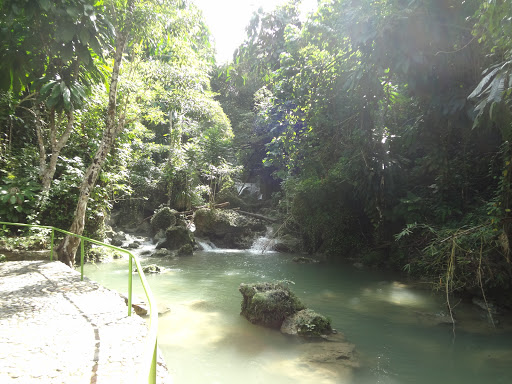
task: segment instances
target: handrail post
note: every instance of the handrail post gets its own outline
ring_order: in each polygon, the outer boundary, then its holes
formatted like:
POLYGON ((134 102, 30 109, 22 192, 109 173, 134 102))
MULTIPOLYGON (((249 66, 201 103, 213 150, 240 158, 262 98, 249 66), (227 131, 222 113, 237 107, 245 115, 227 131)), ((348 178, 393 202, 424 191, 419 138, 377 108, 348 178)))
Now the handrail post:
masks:
POLYGON ((81 281, 83 281, 84 269, 84 254, 85 256, 84 245, 85 241, 84 239, 80 239, 81 247, 81 281))
POLYGON ((156 384, 156 379, 157 359, 157 342, 155 342, 155 348, 154 346, 153 356, 152 360, 149 374, 148 381, 149 384, 156 384))
POLYGON ((53 261, 53 257, 54 241, 54 230, 52 227, 51 236, 51 242, 50 257, 50 261, 53 261))
POLYGON ((129 262, 128 281, 128 316, 131 316, 132 308, 132 272, 133 268, 132 261, 132 256, 130 253, 129 258, 129 262))

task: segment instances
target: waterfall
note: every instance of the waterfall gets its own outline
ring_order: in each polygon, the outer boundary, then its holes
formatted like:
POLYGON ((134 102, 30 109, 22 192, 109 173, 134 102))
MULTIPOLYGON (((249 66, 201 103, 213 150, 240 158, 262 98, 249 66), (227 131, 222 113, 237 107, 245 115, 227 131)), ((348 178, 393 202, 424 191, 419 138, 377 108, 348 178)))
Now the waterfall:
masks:
POLYGON ((203 251, 208 252, 214 251, 218 249, 212 242, 205 240, 199 240, 197 237, 195 240, 197 244, 201 247, 203 251))
POLYGON ((274 247, 276 242, 275 240, 272 236, 272 232, 273 232, 271 227, 268 227, 265 235, 256 239, 253 243, 249 251, 253 253, 257 253, 274 252, 274 247))

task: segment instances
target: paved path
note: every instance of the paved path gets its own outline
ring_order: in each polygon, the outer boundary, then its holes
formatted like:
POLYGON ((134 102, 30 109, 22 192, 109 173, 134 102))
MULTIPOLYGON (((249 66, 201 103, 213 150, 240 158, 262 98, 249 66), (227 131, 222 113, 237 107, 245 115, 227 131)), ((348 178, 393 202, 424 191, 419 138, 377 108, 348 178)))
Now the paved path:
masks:
MULTIPOLYGON (((127 306, 119 294, 89 280, 80 281, 80 274, 59 262, 37 261, 14 261, 0 264, 0 383, 32 384, 63 383, 68 384, 81 383, 114 384, 140 382, 136 378, 144 369, 142 357, 147 329, 146 321, 138 316, 127 317, 127 306)), ((165 365, 161 358, 158 365, 158 383, 171 383, 165 365)))

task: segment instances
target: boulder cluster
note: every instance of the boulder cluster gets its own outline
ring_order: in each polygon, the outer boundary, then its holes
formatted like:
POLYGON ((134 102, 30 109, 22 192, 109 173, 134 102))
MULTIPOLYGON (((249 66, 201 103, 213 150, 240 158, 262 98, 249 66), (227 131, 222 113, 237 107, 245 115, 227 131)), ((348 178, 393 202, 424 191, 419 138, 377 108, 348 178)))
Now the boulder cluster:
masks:
POLYGON ((303 342, 296 345, 301 352, 299 359, 300 365, 306 367, 315 367, 319 365, 323 368, 341 375, 345 374, 360 366, 358 356, 354 345, 345 341, 344 336, 333 329, 328 318, 307 308, 289 288, 289 282, 279 282, 273 283, 265 282, 253 284, 241 284, 239 289, 242 294, 241 314, 252 323, 280 330, 284 334, 304 337, 303 342))
POLYGON ((246 284, 241 284, 239 290, 243 297, 241 309, 241 314, 248 319, 251 323, 282 330, 281 332, 294 335, 313 336, 330 335, 333 331, 329 319, 324 316, 306 308, 297 296, 290 290, 287 282, 280 282, 274 283, 264 282, 266 283, 246 284))

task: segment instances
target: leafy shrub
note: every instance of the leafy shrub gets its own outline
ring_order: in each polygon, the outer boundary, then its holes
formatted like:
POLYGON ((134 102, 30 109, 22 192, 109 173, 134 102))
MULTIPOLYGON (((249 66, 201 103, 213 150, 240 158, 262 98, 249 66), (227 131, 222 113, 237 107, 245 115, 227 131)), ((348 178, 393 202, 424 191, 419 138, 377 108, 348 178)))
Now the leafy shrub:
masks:
POLYGON ((2 179, 0 187, 0 221, 15 222, 23 223, 27 221, 27 217, 33 215, 36 209, 37 199, 36 201, 37 195, 40 190, 40 185, 37 183, 31 180, 23 178, 18 178, 12 175, 10 175, 2 179))

